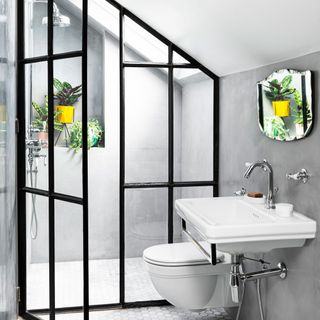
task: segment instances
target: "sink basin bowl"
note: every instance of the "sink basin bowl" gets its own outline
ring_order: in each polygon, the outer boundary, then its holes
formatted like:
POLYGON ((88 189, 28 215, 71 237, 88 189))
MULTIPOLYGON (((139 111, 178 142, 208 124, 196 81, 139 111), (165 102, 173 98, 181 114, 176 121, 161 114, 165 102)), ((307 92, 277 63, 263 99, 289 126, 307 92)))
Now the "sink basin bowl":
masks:
POLYGON ((176 200, 175 205, 176 212, 204 238, 208 243, 216 244, 217 250, 232 254, 253 253, 258 253, 267 252, 273 249, 279 248, 302 247, 307 239, 315 238, 316 232, 316 222, 313 220, 299 213, 294 211, 292 216, 284 218, 279 216, 276 210, 266 210, 263 204, 255 204, 247 202, 243 197, 220 197, 218 198, 210 198, 184 199, 176 200))

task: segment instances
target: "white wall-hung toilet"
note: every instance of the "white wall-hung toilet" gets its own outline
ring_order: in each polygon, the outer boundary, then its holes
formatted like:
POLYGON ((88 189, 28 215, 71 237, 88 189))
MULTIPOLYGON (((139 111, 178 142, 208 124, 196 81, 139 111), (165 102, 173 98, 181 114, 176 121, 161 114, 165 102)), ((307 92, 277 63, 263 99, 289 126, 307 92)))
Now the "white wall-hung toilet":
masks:
POLYGON ((187 242, 183 243, 179 243, 158 245, 147 248, 144 252, 143 256, 145 263, 153 284, 155 288, 161 296, 175 306, 192 310, 197 310, 212 307, 232 307, 236 305, 232 302, 229 284, 229 278, 231 263, 231 259, 230 255, 226 254, 217 253, 217 257, 221 256, 222 262, 218 262, 215 266, 211 265, 200 251, 193 243, 187 242))

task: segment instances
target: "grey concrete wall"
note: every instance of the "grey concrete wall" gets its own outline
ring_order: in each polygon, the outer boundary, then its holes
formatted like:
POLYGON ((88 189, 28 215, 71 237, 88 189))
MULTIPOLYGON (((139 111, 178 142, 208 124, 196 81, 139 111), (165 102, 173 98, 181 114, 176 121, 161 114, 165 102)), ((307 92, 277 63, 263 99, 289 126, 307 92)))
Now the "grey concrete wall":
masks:
MULTIPOLYGON (((245 72, 224 77, 221 82, 220 149, 220 196, 230 195, 244 185, 250 191, 261 191, 266 193, 267 183, 267 177, 265 173, 257 170, 248 181, 243 181, 244 162, 266 158, 273 165, 274 171, 275 184, 280 190, 276 197, 276 202, 289 202, 294 204, 296 210, 316 220, 319 228, 320 214, 320 207, 319 192, 320 188, 319 169, 319 163, 320 151, 319 146, 320 136, 318 116, 319 104, 319 87, 320 53, 315 53, 306 56, 245 72), (303 70, 309 69, 313 71, 315 82, 315 90, 313 94, 315 106, 314 128, 310 136, 302 140, 291 142, 282 142, 274 141, 266 137, 261 133, 258 125, 256 105, 256 83, 270 74, 275 70, 284 68, 303 70), (285 176, 287 172, 295 172, 303 167, 307 168, 313 175, 312 179, 306 185, 286 180, 285 176)), ((266 311, 266 320, 280 320, 320 319, 319 303, 320 293, 320 247, 318 230, 316 240, 309 240, 303 248, 292 249, 274 250, 265 255, 265 259, 273 262, 284 261, 287 265, 289 270, 287 279, 283 282, 276 278, 263 281, 262 285, 264 289, 263 300, 266 311)), ((254 286, 250 284, 247 291, 241 319, 250 320, 258 319, 257 301, 254 286)))
POLYGON ((12 320, 16 319, 16 275, 17 255, 16 234, 17 226, 15 200, 16 193, 15 174, 15 68, 14 64, 15 56, 15 6, 13 1, 0 0, 0 58, 7 59, 7 62, 0 60, 0 245, 0 320, 12 320))

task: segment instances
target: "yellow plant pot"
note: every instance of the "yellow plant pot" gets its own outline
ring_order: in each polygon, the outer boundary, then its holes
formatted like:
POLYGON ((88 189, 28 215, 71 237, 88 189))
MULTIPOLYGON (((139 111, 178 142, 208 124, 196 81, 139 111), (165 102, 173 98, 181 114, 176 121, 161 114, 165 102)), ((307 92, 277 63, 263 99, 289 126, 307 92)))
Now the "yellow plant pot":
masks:
POLYGON ((57 121, 63 124, 69 124, 73 123, 74 117, 74 107, 72 106, 65 106, 59 105, 55 108, 58 113, 57 117, 57 121))
POLYGON ((285 100, 283 101, 274 101, 272 102, 273 110, 275 115, 281 117, 288 117, 290 113, 290 100, 285 100))

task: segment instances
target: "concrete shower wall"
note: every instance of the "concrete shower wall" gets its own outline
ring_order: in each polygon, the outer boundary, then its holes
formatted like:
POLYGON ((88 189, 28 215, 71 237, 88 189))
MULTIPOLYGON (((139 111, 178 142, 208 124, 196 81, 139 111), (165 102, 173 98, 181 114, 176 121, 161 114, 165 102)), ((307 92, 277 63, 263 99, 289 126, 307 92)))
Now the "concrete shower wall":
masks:
MULTIPOLYGON (((275 184, 280 189, 276 198, 276 202, 289 202, 294 204, 295 209, 316 220, 319 228, 320 214, 320 207, 319 192, 320 188, 319 161, 320 154, 319 143, 320 139, 319 120, 319 87, 320 53, 315 53, 306 56, 245 72, 224 77, 221 81, 220 132, 220 195, 227 196, 244 186, 250 191, 261 191, 266 193, 267 183, 267 175, 258 169, 254 172, 249 180, 244 181, 243 176, 246 161, 253 161, 265 158, 273 165, 275 184), (256 83, 270 74, 275 70, 284 68, 313 71, 315 83, 313 95, 315 108, 314 127, 310 136, 302 140, 291 142, 280 142, 269 139, 260 132, 256 107, 256 83), (313 175, 311 180, 306 184, 286 180, 286 172, 295 172, 303 167, 309 170, 313 175)), ((263 280, 263 303, 265 307, 266 320, 281 320, 320 319, 319 303, 320 295, 320 244, 318 231, 316 240, 309 240, 303 248, 292 249, 274 250, 265 255, 265 259, 276 263, 281 260, 288 264, 288 278, 281 282, 278 278, 263 280)), ((254 283, 250 283, 245 298, 241 319, 250 320, 255 320, 259 317, 254 283)))

